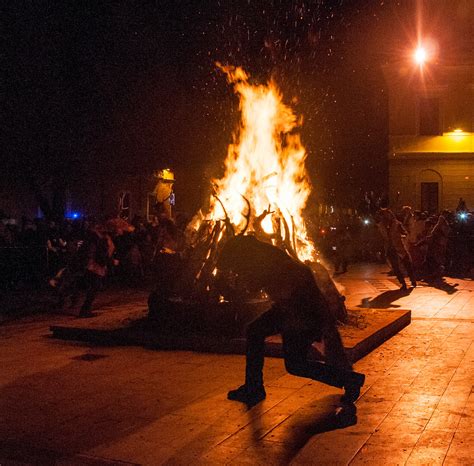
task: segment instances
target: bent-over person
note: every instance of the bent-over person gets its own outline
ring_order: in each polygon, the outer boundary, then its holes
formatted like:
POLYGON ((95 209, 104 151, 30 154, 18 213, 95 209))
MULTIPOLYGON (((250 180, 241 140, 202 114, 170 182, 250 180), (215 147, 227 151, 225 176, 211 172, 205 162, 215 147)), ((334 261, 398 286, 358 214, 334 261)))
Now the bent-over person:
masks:
POLYGON ((365 379, 364 375, 353 371, 343 347, 334 317, 324 296, 317 285, 311 269, 306 265, 292 258, 284 251, 270 244, 262 242, 251 236, 238 236, 228 241, 224 246, 218 260, 218 270, 235 272, 251 291, 264 290, 273 302, 272 307, 248 325, 246 335, 246 368, 244 385, 228 393, 228 399, 243 402, 251 406, 266 398, 263 379, 265 337, 279 333, 282 337, 285 365, 290 374, 320 381, 333 386, 345 389, 344 401, 353 402, 357 399, 365 379), (326 363, 309 360, 307 355, 314 341, 324 342, 326 363))

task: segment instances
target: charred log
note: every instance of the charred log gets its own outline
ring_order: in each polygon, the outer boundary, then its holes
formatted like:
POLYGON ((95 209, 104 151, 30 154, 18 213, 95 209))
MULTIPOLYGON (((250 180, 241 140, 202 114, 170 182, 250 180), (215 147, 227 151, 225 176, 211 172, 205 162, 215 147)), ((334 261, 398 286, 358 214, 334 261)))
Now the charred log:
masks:
POLYGON ((243 195, 242 196, 245 201, 247 205, 247 214, 244 215, 245 219, 246 219, 246 223, 244 227, 239 234, 240 235, 244 235, 249 227, 251 215, 251 205, 248 199, 243 195))

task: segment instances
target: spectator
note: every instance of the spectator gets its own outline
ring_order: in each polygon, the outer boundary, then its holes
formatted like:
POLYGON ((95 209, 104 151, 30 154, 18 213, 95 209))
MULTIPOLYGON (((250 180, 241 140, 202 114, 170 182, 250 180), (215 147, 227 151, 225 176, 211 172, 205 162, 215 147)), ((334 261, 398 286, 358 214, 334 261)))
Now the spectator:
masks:
POLYGON ((456 208, 456 212, 466 212, 468 211, 467 206, 465 201, 461 196, 458 203, 458 204, 456 208))
POLYGON ((97 225, 89 231, 90 233, 85 245, 87 253, 87 262, 84 280, 86 287, 86 293, 85 300, 81 308, 80 317, 90 317, 93 315, 91 311, 93 302, 101 286, 103 278, 106 276, 107 270, 113 254, 115 247, 109 234, 99 225, 97 225))
POLYGON ((425 269, 427 272, 427 276, 433 279, 438 279, 443 276, 445 268, 447 247, 448 243, 450 228, 447 219, 449 215, 449 212, 445 210, 439 216, 437 221, 432 229, 427 236, 425 240, 428 246, 425 263, 425 269))
POLYGON ((404 276, 401 269, 402 265, 407 272, 413 287, 417 285, 411 258, 406 248, 402 237, 408 235, 402 224, 398 221, 391 210, 383 208, 381 211, 381 220, 379 224, 380 231, 386 242, 387 258, 395 274, 401 285, 401 289, 407 290, 404 276))
POLYGON ((341 273, 342 274, 347 272, 348 265, 350 256, 350 251, 352 244, 353 240, 349 230, 349 226, 343 226, 340 228, 335 230, 336 232, 334 244, 333 248, 334 254, 334 265, 335 273, 337 274, 341 273))

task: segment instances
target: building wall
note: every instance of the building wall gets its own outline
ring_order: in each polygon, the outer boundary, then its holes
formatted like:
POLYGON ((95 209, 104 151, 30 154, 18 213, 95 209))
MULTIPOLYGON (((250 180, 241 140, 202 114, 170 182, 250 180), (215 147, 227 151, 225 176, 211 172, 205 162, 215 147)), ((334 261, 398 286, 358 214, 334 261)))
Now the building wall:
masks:
POLYGON ((391 65, 384 68, 385 77, 389 85, 389 136, 414 135, 419 135, 420 98, 433 97, 439 98, 440 110, 439 134, 461 128, 465 131, 470 132, 474 131, 474 65, 444 65, 434 66, 422 74, 418 70, 408 67, 400 67, 391 65))
POLYGON ((392 64, 385 67, 384 72, 389 89, 389 185, 390 203, 393 208, 397 209, 404 205, 411 205, 417 209, 421 209, 422 197, 422 183, 438 183, 438 209, 455 209, 461 196, 466 200, 468 208, 474 209, 474 66, 468 60, 467 64, 434 64, 423 70, 408 64, 403 66, 392 64), (422 100, 438 98, 439 108, 436 131, 422 134, 421 128, 422 100), (463 133, 455 133, 455 129, 461 129, 463 133))
POLYGON ((443 154, 407 154, 403 155, 399 154, 390 158, 389 170, 390 200, 392 207, 399 208, 405 205, 410 205, 417 209, 421 209, 421 182, 439 182, 439 209, 455 209, 461 196, 466 200, 468 208, 474 209, 474 156, 459 154, 452 155, 448 158, 443 154))
POLYGON ((78 193, 72 193, 74 202, 81 214, 95 217, 99 219, 106 217, 114 217, 119 215, 119 197, 121 193, 129 193, 129 214, 131 219, 136 215, 144 217, 147 211, 147 200, 148 194, 152 193, 156 184, 156 178, 152 175, 140 175, 118 174, 106 182, 97 182, 95 186, 88 185, 84 192, 78 193))

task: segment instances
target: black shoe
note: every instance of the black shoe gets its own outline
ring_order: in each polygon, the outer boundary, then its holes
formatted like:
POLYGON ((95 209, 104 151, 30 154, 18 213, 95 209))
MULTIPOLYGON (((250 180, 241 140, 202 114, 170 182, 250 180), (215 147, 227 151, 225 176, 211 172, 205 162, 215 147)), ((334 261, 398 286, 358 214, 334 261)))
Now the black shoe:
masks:
POLYGON ((404 284, 401 284, 400 289, 401 290, 407 290, 407 287, 406 283, 402 283, 404 284))
POLYGON ((253 390, 249 390, 246 385, 243 385, 238 388, 234 390, 229 391, 227 397, 230 400, 234 401, 238 401, 246 404, 250 407, 255 405, 266 398, 266 393, 263 387, 253 390))
POLYGON ((335 427, 340 428, 348 427, 357 424, 357 411, 356 406, 352 403, 344 403, 342 406, 337 408, 334 417, 335 427))
POLYGON ((350 403, 354 403, 358 399, 360 395, 361 388, 364 384, 365 380, 365 375, 357 372, 352 372, 348 382, 344 387, 345 391, 344 395, 341 397, 341 401, 350 403))
POLYGON ((411 285, 414 289, 415 288, 417 287, 417 284, 416 280, 411 280, 411 285))
POLYGON ((89 311, 82 311, 82 309, 78 316, 80 318, 89 318, 94 317, 97 315, 89 311))

